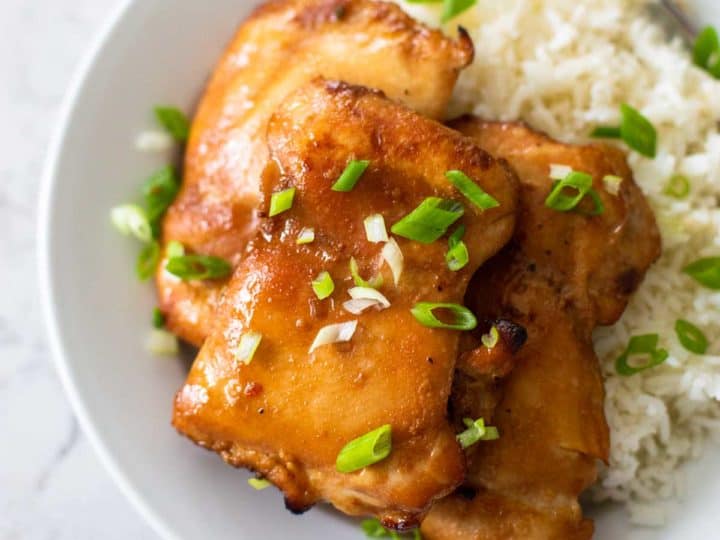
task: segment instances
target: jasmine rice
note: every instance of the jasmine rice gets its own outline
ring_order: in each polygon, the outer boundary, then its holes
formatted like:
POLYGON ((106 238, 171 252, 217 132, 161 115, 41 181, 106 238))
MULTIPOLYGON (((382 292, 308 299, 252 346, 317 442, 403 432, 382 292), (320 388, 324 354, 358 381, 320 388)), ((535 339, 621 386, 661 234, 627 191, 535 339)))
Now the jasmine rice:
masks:
MULTIPOLYGON (((455 93, 451 115, 471 112, 488 119, 512 120, 521 119, 563 141, 583 144, 596 125, 618 125, 620 103, 629 103, 643 113, 657 128, 659 137, 658 154, 654 161, 632 152, 628 157, 636 179, 655 211, 663 241, 663 256, 652 268, 618 324, 597 330, 594 341, 606 378, 606 415, 611 428, 611 458, 590 495, 596 500, 625 501, 635 524, 662 525, 665 519, 659 499, 669 499, 683 494, 683 477, 678 468, 684 461, 700 456, 707 437, 720 435, 720 293, 702 287, 682 272, 683 266, 703 256, 720 256, 720 135, 716 124, 720 118, 720 83, 692 65, 690 54, 678 37, 669 42, 661 27, 648 15, 648 2, 628 0, 596 0, 587 3, 574 0, 479 0, 478 5, 450 22, 447 29, 461 25, 469 31, 477 49, 474 63, 462 74, 455 93), (671 354, 663 365, 629 377, 619 377, 613 365, 632 335, 659 333, 661 346, 671 354), (677 319, 687 319, 699 327, 711 342, 706 355, 692 354, 681 346, 673 329, 677 319), (671 176, 680 173, 690 180, 690 194, 680 200, 664 193, 671 176)), ((439 26, 441 6, 403 3, 410 14, 432 25, 439 26)))

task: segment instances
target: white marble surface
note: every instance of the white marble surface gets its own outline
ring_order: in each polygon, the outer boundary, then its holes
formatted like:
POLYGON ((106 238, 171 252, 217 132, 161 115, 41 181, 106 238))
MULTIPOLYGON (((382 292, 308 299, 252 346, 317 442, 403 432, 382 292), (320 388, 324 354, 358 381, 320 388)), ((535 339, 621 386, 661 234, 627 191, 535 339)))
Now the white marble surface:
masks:
POLYGON ((20 539, 115 540, 157 538, 114 485, 80 431, 51 364, 42 321, 37 291, 35 244, 38 191, 42 167, 51 132, 58 121, 58 109, 73 71, 92 40, 119 0, 0 0, 0 196, 0 347, 0 540, 20 539))

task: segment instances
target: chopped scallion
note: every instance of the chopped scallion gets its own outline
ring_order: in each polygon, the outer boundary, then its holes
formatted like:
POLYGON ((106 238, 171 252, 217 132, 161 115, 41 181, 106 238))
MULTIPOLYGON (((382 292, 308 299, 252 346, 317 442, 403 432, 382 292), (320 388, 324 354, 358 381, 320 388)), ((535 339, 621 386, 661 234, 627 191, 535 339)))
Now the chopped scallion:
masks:
POLYGON ((284 212, 292 208, 295 194, 297 188, 293 187, 272 194, 270 203, 269 216, 272 217, 284 212))
POLYGON ((702 258, 686 266, 682 271, 694 279, 699 283, 704 286, 714 290, 720 290, 720 257, 709 257, 702 258))
POLYGON ((364 226, 368 241, 375 243, 388 241, 388 236, 385 223, 384 218, 381 214, 373 214, 364 219, 364 226))
POLYGON ((709 345, 707 337, 704 334, 698 327, 688 321, 682 319, 678 319, 675 325, 675 329, 678 339, 683 346, 684 347, 691 352, 701 355, 706 353, 709 345))
POLYGON ((147 213, 139 206, 135 204, 125 204, 112 209, 111 214, 111 221, 118 231, 125 235, 131 235, 143 242, 151 242, 153 238, 153 231, 147 213))
POLYGON ((463 421, 467 429, 456 436, 457 439, 462 448, 465 449, 473 445, 482 440, 486 441, 499 439, 499 434, 497 428, 490 426, 485 426, 484 418, 480 418, 474 421, 470 418, 464 418, 463 421))
POLYGON ((166 254, 168 258, 179 257, 185 255, 185 250, 183 245, 179 242, 174 240, 168 242, 166 248, 166 254))
POLYGON ((226 277, 232 272, 232 266, 228 262, 221 258, 212 256, 198 255, 185 255, 177 257, 173 257, 169 259, 166 265, 166 270, 170 273, 184 280, 200 280, 217 279, 226 277))
POLYGON ((351 160, 348 164, 338 179, 333 185, 331 189, 334 191, 343 192, 348 192, 352 190, 371 162, 368 160, 351 160))
POLYGON ((675 174, 670 178, 663 192, 667 195, 679 199, 687 197, 690 192, 690 182, 686 176, 679 174, 675 174))
POLYGON ((327 271, 322 271, 312 282, 312 287, 318 299, 322 300, 331 296, 335 288, 335 286, 331 276, 327 271))
POLYGON ((467 198, 474 204, 482 210, 485 210, 499 206, 499 202, 493 197, 487 193, 463 172, 458 170, 450 170, 445 173, 447 179, 467 198))
POLYGON ((477 0, 443 0, 443 11, 441 17, 441 22, 445 23, 469 9, 477 3, 477 0))
POLYGON ((465 210, 459 202, 433 197, 428 197, 415 209, 392 226, 391 231, 396 235, 423 243, 431 243, 440 238, 454 222, 461 218, 465 210))
POLYGON ((241 336, 239 344, 237 348, 234 352, 234 356, 237 361, 244 364, 250 364, 259 346, 262 339, 262 334, 255 331, 248 331, 241 336))
POLYGON ((166 166, 152 174, 143 186, 143 195, 146 203, 148 220, 154 221, 160 218, 175 199, 180 187, 180 183, 173 168, 169 166, 166 166))
POLYGON ((496 326, 494 324, 490 329, 488 333, 481 336, 481 341, 484 346, 490 349, 492 349, 496 346, 499 341, 499 332, 496 326))
POLYGON ((473 330, 477 325, 477 320, 473 313, 467 308, 459 304, 447 303, 419 302, 410 311, 418 321, 426 327, 459 330, 473 330), (449 323, 443 322, 434 315, 433 311, 440 309, 450 313, 453 317, 453 321, 449 323))
POLYGON ((616 197, 619 194, 621 185, 623 181, 621 177, 614 175, 607 175, 603 177, 603 183, 607 192, 616 197))
POLYGON ((594 204, 594 213, 602 213, 602 203, 598 197, 593 197, 592 178, 589 174, 575 171, 571 171, 564 179, 556 182, 553 186, 550 193, 545 201, 545 206, 561 212, 567 212, 576 209, 586 195, 590 196, 594 204), (568 195, 563 192, 567 189, 572 189, 575 193, 572 195, 568 195))
POLYGON ((313 228, 306 227, 301 230, 297 237, 296 242, 297 245, 303 245, 308 244, 314 242, 315 238, 315 232, 313 228))
POLYGON ((163 106, 157 106, 154 110, 158 122, 172 135, 174 139, 180 142, 184 142, 188 139, 189 133, 189 122, 185 114, 179 109, 175 107, 163 106))
POLYGON ((153 309, 152 320, 153 327, 156 329, 164 329, 166 321, 165 316, 160 309, 156 307, 153 309))
POLYGON ((661 364, 666 360, 669 355, 667 351, 657 347, 659 339, 658 334, 646 334, 648 335, 632 336, 626 349, 617 359, 615 365, 618 374, 624 376, 630 376, 651 368, 661 364), (645 361, 642 365, 631 366, 629 360, 635 356, 639 356, 644 357, 645 361))
POLYGON ((179 351, 179 346, 177 337, 171 333, 163 329, 157 329, 153 328, 149 336, 146 345, 148 351, 155 355, 161 356, 176 355, 179 351))
POLYGON ((387 263, 391 270, 393 277, 394 283, 397 287, 404 268, 404 257, 399 246, 394 238, 390 238, 388 242, 384 245, 381 253, 383 258, 387 263))
POLYGON ((341 450, 337 457, 336 464, 337 470, 342 473, 350 473, 361 469, 383 460, 390 455, 392 448, 392 430, 390 425, 386 424, 374 430, 351 441, 341 450))
POLYGON ((376 275, 375 277, 368 281, 362 278, 359 272, 359 268, 357 262, 352 256, 349 263, 351 275, 356 286, 363 287, 378 288, 383 285, 384 280, 381 274, 376 275))
POLYGON ((409 538, 412 536, 412 540, 423 540, 418 527, 406 533, 399 533, 393 530, 385 528, 377 518, 363 520, 361 523, 361 527, 367 538, 389 538, 393 540, 399 540, 402 538, 409 538))
POLYGON ((694 45, 693 54, 693 62, 699 67, 707 71, 714 77, 720 79, 720 40, 716 29, 708 25, 699 33, 694 45))
POLYGON ((620 108, 621 112, 621 123, 619 127, 611 127, 605 126, 596 128, 591 134, 592 137, 601 138, 621 138, 630 148, 647 157, 652 158, 656 157, 657 147, 657 131, 650 121, 636 109, 627 104, 622 104, 620 108))
POLYGON ((466 244, 462 241, 465 231, 465 227, 461 224, 448 239, 448 250, 446 254, 446 262, 450 270, 454 271, 458 271, 468 264, 469 260, 469 255, 466 244))
POLYGON ((264 490, 272 485, 268 480, 260 478, 248 478, 248 483, 253 489, 258 490, 264 490))
POLYGON ((143 248, 138 255, 136 263, 136 276, 142 281, 149 279, 155 271, 160 260, 161 251, 159 243, 156 241, 152 241, 143 247, 143 248))
POLYGON ((309 353, 322 346, 335 343, 347 342, 351 340, 357 328, 357 320, 349 321, 348 322, 333 324, 325 326, 319 330, 309 350, 309 353))

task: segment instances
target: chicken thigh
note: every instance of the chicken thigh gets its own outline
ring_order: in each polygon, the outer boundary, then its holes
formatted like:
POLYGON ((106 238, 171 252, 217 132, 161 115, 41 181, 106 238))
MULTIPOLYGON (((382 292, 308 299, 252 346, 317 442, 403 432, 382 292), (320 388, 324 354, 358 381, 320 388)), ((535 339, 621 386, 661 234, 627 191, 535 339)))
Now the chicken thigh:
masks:
MULTIPOLYGON (((261 216, 259 209, 261 175, 268 162, 265 134, 269 117, 283 99, 303 84, 318 76, 379 89, 389 97, 427 116, 440 119, 444 114, 459 71, 472 61, 473 45, 465 33, 455 41, 413 20, 395 4, 371 0, 275 0, 260 6, 241 26, 213 74, 193 122, 186 153, 182 190, 165 217, 162 242, 179 241, 191 252, 225 258, 234 265, 244 256, 248 240, 255 235, 261 216)), ((163 264, 156 277, 160 307, 166 316, 168 329, 198 347, 208 334, 214 320, 214 312, 226 281, 181 282, 162 271, 163 264)))
POLYGON ((261 207, 267 210, 271 194, 293 187, 297 190, 291 210, 264 220, 247 256, 240 262, 217 313, 218 323, 201 349, 186 382, 176 397, 173 422, 177 429, 201 445, 219 452, 228 463, 253 469, 283 490, 290 509, 302 510, 323 499, 349 514, 371 514, 380 517, 387 526, 403 530, 417 525, 434 500, 449 494, 465 477, 465 459, 446 414, 460 331, 425 327, 410 312, 418 302, 461 303, 470 277, 481 263, 499 250, 512 235, 518 183, 509 169, 478 148, 472 140, 388 100, 376 91, 317 79, 287 99, 269 122, 268 137, 271 160, 263 175, 261 207), (381 214, 389 228, 429 196, 464 204, 462 223, 467 229, 469 264, 455 273, 446 267, 447 240, 422 243, 392 236, 389 243, 368 241, 363 222, 368 215, 381 214), (337 471, 336 456, 348 442, 385 424, 392 427, 392 453, 383 461, 350 474, 337 471), (390 305, 353 314, 343 306, 353 285, 349 263, 354 258, 363 277, 383 276, 379 291, 390 305), (444 176, 451 169, 461 170, 500 204, 484 211, 467 200, 444 176), (351 159, 370 162, 352 191, 340 192, 330 189, 351 159), (260 332, 263 338, 250 364, 237 359, 238 341, 247 331, 260 332), (322 327, 347 323, 352 326, 342 342, 311 347, 322 327), (310 283, 320 272, 328 272, 334 283, 334 293, 320 301, 310 283), (297 245, 297 233, 308 226, 315 230, 315 242, 297 245), (399 247, 402 258, 383 256, 390 245, 399 247))
MULTIPOLYGON (((592 537, 593 524, 582 516, 577 496, 596 479, 596 459, 607 460, 609 435, 603 412, 603 383, 590 336, 596 324, 611 324, 619 317, 650 264, 660 255, 660 238, 653 214, 633 178, 622 151, 606 145, 575 146, 562 144, 519 123, 487 123, 468 116, 450 124, 496 157, 506 159, 518 174, 521 184, 517 229, 508 247, 481 268, 471 283, 466 301, 481 318, 507 317, 526 328, 528 341, 513 358, 514 368, 501 384, 501 396, 493 420, 501 435, 498 440, 475 445, 469 455, 469 472, 464 489, 436 504, 423 524, 423 536, 428 540, 583 540, 592 537), (551 189, 550 166, 559 164, 590 174, 605 210, 593 217, 577 212, 560 212, 547 207, 544 202, 551 189), (608 174, 622 179, 616 193, 603 182, 608 174)), ((473 404, 472 396, 454 396, 454 400, 473 404)))

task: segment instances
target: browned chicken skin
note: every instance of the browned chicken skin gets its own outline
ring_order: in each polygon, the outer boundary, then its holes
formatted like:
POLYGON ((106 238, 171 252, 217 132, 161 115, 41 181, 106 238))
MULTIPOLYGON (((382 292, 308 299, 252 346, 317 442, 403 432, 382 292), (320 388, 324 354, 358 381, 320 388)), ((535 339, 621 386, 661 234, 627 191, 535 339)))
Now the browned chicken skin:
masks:
MULTIPOLYGON (((178 240, 192 252, 225 258, 236 265, 243 256, 248 242, 255 235, 259 222, 260 178, 269 158, 264 136, 270 115, 286 96, 318 75, 382 90, 388 96, 429 117, 442 119, 459 71, 472 61, 473 47, 465 33, 456 42, 416 22, 394 4, 369 0, 278 0, 262 5, 243 23, 214 72, 194 120, 187 148, 182 190, 166 216, 163 229, 163 241, 178 240)), ((160 307, 166 314, 168 329, 198 347, 209 333, 225 281, 184 283, 161 270, 157 274, 160 307)))
MULTIPOLYGON (((607 460, 608 431, 603 412, 603 385, 590 335, 596 324, 610 324, 619 317, 650 264, 660 255, 660 239, 653 215, 635 182, 622 152, 606 145, 570 146, 555 141, 520 124, 488 123, 469 117, 451 123, 454 128, 472 137, 492 155, 509 160, 521 180, 521 199, 516 232, 510 244, 475 275, 466 300, 482 318, 507 317, 527 328, 528 341, 514 358, 515 367, 502 386, 502 397, 493 420, 500 432, 499 440, 475 445, 469 457, 468 488, 436 504, 423 524, 423 536, 428 540, 510 540, 587 539, 592 536, 593 524, 584 518, 576 498, 596 479, 596 459, 607 460), (559 163, 590 174, 606 208, 602 215, 591 217, 575 213, 560 213, 543 205, 551 187, 550 165, 559 163), (617 196, 608 193, 602 185, 605 174, 624 178, 617 196)), ((474 404, 472 397, 454 396, 453 400, 474 404)))
POLYGON ((216 327, 199 353, 184 388, 177 394, 173 421, 176 428, 198 443, 220 453, 227 462, 256 470, 284 491, 289 508, 300 510, 325 499, 348 514, 376 514, 389 526, 403 529, 417 525, 434 500, 449 494, 465 477, 465 458, 446 415, 460 332, 427 328, 414 319, 409 309, 419 301, 461 303, 470 277, 478 266, 502 247, 512 235, 516 206, 517 182, 509 169, 480 150, 470 139, 389 100, 376 91, 318 79, 287 99, 269 122, 268 141, 271 160, 263 175, 261 207, 267 209, 271 193, 293 186, 297 189, 292 210, 264 220, 247 256, 239 264, 218 311, 216 327), (445 261, 446 240, 425 244, 397 238, 404 257, 404 269, 397 286, 380 255, 382 245, 368 242, 362 222, 367 215, 382 213, 389 227, 430 195, 464 202, 470 263, 460 271, 450 272, 445 261), (345 443, 386 423, 392 426, 393 450, 388 459, 355 473, 343 474, 336 471, 335 460, 345 443), (380 272, 385 279, 381 290, 392 304, 388 309, 352 315, 341 308, 351 284, 349 258, 354 257, 366 278, 380 272), (461 169, 501 204, 485 212, 465 200, 443 174, 450 169, 461 169), (322 326, 357 319, 357 330, 349 343, 326 345, 309 354, 311 343, 322 326), (370 159, 370 166, 352 191, 344 194, 329 189, 351 159, 370 159), (250 329, 264 336, 251 364, 240 364, 233 355, 240 335, 250 329), (309 283, 322 271, 329 271, 335 282, 335 291, 329 299, 318 301, 309 283), (303 227, 314 227, 317 239, 310 245, 296 245, 296 236, 303 227))

